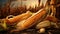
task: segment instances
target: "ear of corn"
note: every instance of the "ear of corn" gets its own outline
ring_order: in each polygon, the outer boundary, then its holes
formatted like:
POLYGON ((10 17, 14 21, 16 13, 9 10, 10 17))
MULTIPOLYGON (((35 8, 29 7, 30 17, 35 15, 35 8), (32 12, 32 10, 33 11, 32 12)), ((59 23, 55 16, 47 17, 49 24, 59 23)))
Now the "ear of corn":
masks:
POLYGON ((23 22, 18 23, 16 28, 19 30, 23 30, 28 28, 34 25, 35 24, 37 24, 35 22, 39 20, 40 18, 41 20, 41 17, 47 13, 45 9, 42 9, 40 10, 27 19, 23 22), (18 25, 19 24, 21 25, 18 25))
POLYGON ((27 11, 27 12, 22 14, 9 19, 6 19, 6 20, 8 24, 12 24, 23 20, 26 19, 32 15, 33 14, 29 11, 27 11))

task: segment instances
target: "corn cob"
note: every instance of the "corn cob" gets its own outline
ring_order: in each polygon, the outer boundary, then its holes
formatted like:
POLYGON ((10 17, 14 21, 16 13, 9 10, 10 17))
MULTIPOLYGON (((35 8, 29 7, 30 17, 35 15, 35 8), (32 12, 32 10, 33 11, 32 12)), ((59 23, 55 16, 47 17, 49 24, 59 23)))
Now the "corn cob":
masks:
POLYGON ((26 19, 32 15, 33 14, 29 11, 27 11, 27 12, 20 15, 18 15, 12 18, 8 19, 6 19, 6 22, 9 24, 15 23, 20 21, 26 19))
POLYGON ((28 28, 34 25, 35 24, 37 24, 35 22, 41 19, 41 17, 47 13, 45 9, 42 9, 40 10, 27 19, 17 24, 15 32, 16 31, 20 31, 28 28))

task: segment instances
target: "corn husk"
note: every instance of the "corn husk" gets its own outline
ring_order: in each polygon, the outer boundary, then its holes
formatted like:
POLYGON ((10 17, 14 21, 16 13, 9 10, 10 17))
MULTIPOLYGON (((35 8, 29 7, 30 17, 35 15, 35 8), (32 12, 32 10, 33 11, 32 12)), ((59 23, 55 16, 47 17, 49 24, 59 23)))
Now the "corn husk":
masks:
POLYGON ((38 29, 51 26, 51 22, 47 20, 45 21, 43 21, 41 22, 36 25, 36 29, 38 29))

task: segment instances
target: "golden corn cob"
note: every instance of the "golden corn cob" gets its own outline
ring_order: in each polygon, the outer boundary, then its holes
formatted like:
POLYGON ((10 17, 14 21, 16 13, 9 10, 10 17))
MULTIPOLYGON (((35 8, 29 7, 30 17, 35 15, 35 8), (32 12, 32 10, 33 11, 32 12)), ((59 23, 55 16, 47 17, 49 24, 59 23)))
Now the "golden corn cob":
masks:
POLYGON ((14 31, 20 31, 28 28, 34 25, 35 24, 37 24, 35 22, 39 20, 40 18, 41 20, 41 17, 45 15, 47 13, 45 9, 42 9, 40 10, 27 19, 17 24, 16 28, 18 28, 14 31))
POLYGON ((20 15, 18 15, 12 18, 8 19, 6 19, 6 22, 9 24, 15 23, 20 21, 26 19, 32 15, 33 14, 29 11, 27 11, 27 12, 20 15))

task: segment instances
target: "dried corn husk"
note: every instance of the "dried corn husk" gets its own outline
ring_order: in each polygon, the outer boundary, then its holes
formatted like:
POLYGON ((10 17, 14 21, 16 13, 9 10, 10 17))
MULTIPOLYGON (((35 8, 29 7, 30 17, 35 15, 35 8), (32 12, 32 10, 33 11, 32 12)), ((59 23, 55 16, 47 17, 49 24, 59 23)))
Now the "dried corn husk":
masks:
POLYGON ((39 23, 36 25, 36 29, 38 29, 46 27, 51 26, 51 22, 47 20, 45 21, 43 21, 39 23))

